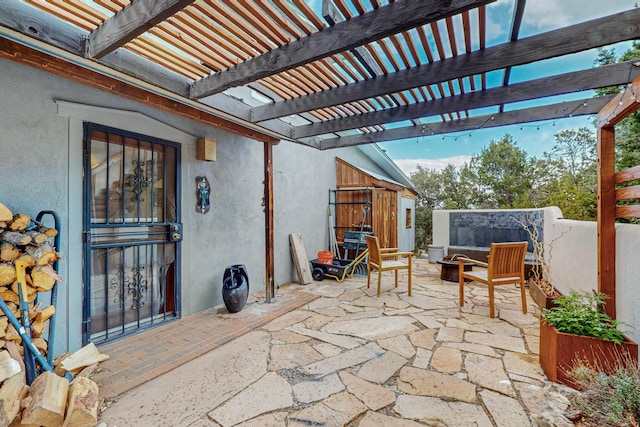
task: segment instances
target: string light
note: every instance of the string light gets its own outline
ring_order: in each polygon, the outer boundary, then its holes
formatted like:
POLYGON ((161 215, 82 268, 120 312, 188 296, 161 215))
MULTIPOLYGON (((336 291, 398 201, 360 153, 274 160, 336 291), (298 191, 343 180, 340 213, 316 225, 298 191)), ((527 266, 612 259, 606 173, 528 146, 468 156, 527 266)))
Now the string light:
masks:
MULTIPOLYGON (((442 134, 441 138, 444 142, 447 138, 456 141, 460 138, 467 137, 472 137, 474 131, 478 131, 484 128, 487 123, 491 121, 495 121, 496 117, 495 115, 491 115, 477 128, 472 131, 463 134, 451 135, 446 135, 442 134)), ((557 119, 547 122, 530 125, 520 124, 520 130, 522 131, 526 128, 537 128, 535 129, 540 132, 540 128, 551 125, 555 128, 557 119)), ((584 101, 576 105, 574 109, 568 113, 565 117, 570 118, 574 117, 574 113, 581 108, 585 108, 589 105, 587 101, 584 101)), ((423 124, 422 127, 421 133, 424 133, 424 128, 429 129, 431 135, 435 135, 436 131, 427 124, 423 124)), ((640 103, 640 98, 636 101, 640 103)))

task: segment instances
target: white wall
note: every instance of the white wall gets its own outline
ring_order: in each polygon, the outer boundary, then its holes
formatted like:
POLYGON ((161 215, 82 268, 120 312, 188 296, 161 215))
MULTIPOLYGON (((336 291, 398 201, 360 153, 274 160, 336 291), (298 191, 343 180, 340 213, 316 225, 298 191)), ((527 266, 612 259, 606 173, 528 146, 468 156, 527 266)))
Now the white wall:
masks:
MULTIPOLYGON (((579 221, 564 219, 558 207, 544 207, 544 228, 545 256, 550 266, 551 280, 561 293, 565 294, 572 290, 597 290, 597 223, 592 221, 579 221)), ((617 319, 626 324, 621 327, 635 342, 640 342, 640 294, 637 290, 640 276, 640 263, 637 259, 637 253, 640 249, 640 225, 624 224, 616 224, 616 307, 617 319)), ((445 246, 445 254, 449 243, 449 210, 440 210, 433 213, 434 232, 434 244, 445 246)))
MULTIPOLYGON (((184 225, 181 315, 188 315, 222 303, 221 289, 223 272, 227 265, 241 263, 247 265, 252 293, 264 290, 265 264, 265 225, 262 205, 264 172, 262 143, 180 117, 4 59, 0 60, 0 200, 15 212, 23 212, 34 216, 41 210, 55 210, 62 219, 60 275, 65 279, 58 298, 58 327, 55 354, 79 347, 81 343, 82 283, 82 123, 86 120, 176 141, 182 146, 182 220, 184 225), (195 178, 198 174, 207 176, 211 185, 211 211, 205 215, 196 213, 195 178), (217 160, 213 162, 198 161, 195 157, 195 137, 214 138, 217 142, 217 160), (60 111, 56 100, 96 107, 82 112, 80 107, 60 111)), ((289 249, 288 233, 301 232, 309 259, 319 250, 328 248, 327 208, 329 188, 335 188, 335 157, 339 156, 354 165, 385 174, 357 148, 322 151, 284 141, 273 147, 274 187, 275 283, 279 284, 295 280, 296 276, 289 249)))
POLYGON ((415 251, 415 218, 416 214, 415 209, 415 199, 412 198, 402 197, 402 192, 398 192, 398 198, 400 201, 399 205, 398 224, 398 245, 400 251, 415 251), (411 210, 411 228, 406 228, 407 220, 407 209, 411 210))

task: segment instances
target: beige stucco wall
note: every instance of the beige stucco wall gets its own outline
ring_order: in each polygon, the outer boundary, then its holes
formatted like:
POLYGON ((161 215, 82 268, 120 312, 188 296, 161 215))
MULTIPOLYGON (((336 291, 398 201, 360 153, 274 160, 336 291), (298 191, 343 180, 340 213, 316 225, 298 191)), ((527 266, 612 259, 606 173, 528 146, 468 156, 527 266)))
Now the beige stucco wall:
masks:
MULTIPOLYGON (((181 314, 188 315, 222 303, 222 278, 226 265, 242 263, 247 266, 252 292, 264 291, 265 263, 265 225, 262 205, 264 172, 263 143, 196 122, 94 88, 86 87, 60 77, 4 59, 0 59, 0 200, 16 212, 23 212, 35 216, 40 210, 54 210, 61 216, 60 273, 64 280, 58 299, 58 330, 54 354, 79 348, 81 344, 83 289, 82 262, 82 138, 83 122, 88 121, 178 142, 181 147, 182 211, 183 233, 181 314), (196 213, 195 176, 206 175, 211 184, 211 211, 205 215, 196 213), (198 161, 195 155, 195 141, 199 136, 217 140, 217 160, 213 162, 198 161)), ((323 151, 283 141, 273 148, 275 217, 274 236, 275 282, 280 284, 295 280, 296 276, 290 253, 288 237, 290 233, 301 233, 308 256, 328 247, 328 190, 335 187, 335 156, 384 176, 383 171, 356 147, 323 151)))
MULTIPOLYGON (((564 219, 558 207, 544 207, 544 228, 545 256, 550 266, 551 280, 561 293, 567 293, 571 290, 597 290, 597 223, 592 221, 579 221, 564 219)), ((640 251, 640 225, 624 224, 616 224, 616 303, 617 319, 625 323, 622 328, 635 342, 640 342, 640 294, 638 290, 640 274, 640 262, 638 262, 638 251, 640 251)), ((434 245, 445 245, 445 255, 449 242, 449 210, 438 210, 433 213, 434 231, 433 229, 434 245)), ((488 212, 493 210, 478 210, 488 212)))

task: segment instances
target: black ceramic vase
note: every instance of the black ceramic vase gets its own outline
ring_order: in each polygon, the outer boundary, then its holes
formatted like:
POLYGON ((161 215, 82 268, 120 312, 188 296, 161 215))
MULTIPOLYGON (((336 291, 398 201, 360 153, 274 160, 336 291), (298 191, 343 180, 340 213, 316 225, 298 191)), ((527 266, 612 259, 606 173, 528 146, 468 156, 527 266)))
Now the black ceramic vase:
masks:
POLYGON ((223 295, 223 300, 228 311, 234 313, 241 311, 246 303, 249 291, 249 280, 247 271, 245 265, 237 264, 226 267, 223 278, 223 287, 222 291, 223 295))

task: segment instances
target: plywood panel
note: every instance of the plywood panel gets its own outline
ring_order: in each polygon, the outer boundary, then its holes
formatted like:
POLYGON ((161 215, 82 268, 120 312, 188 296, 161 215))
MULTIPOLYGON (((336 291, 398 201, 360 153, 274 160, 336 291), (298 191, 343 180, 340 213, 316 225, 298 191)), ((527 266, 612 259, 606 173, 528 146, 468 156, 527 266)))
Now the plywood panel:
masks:
POLYGON ((373 225, 373 232, 379 239, 381 247, 397 247, 397 193, 392 191, 381 189, 373 190, 373 207, 372 211, 373 225))

